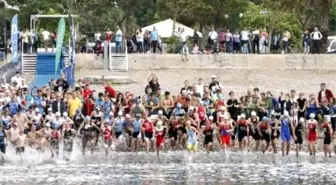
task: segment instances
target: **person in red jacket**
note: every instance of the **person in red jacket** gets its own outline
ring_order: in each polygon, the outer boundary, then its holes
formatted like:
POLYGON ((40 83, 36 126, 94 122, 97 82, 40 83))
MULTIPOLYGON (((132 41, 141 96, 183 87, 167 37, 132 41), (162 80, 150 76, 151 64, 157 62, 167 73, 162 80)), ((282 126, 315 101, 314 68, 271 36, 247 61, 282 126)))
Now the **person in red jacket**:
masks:
POLYGON ((326 84, 325 83, 321 83, 320 85, 321 89, 318 94, 318 102, 321 103, 322 101, 322 99, 326 99, 328 102, 333 98, 334 98, 332 91, 326 88, 326 84))
POLYGON ((116 98, 117 93, 116 92, 114 88, 112 86, 111 82, 105 82, 104 77, 105 76, 102 76, 102 80, 103 86, 105 90, 105 93, 108 93, 112 98, 116 98))

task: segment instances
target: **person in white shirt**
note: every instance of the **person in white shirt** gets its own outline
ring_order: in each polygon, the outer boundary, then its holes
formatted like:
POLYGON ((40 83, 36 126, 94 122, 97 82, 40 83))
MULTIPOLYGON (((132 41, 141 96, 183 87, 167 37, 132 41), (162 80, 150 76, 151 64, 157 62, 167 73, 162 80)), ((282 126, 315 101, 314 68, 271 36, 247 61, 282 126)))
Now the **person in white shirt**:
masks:
POLYGON ((251 33, 245 28, 241 31, 241 40, 242 48, 241 46, 242 52, 243 53, 249 53, 250 51, 249 37, 251 33))
POLYGON ((42 35, 45 48, 45 52, 47 52, 50 40, 50 32, 49 31, 45 29, 46 30, 42 31, 42 35))
POLYGON ((23 48, 24 53, 27 53, 29 49, 29 41, 30 33, 28 29, 24 29, 26 30, 22 32, 22 36, 23 48))
POLYGON ((218 36, 217 32, 216 32, 214 27, 212 27, 212 31, 209 32, 208 39, 208 43, 211 47, 212 49, 214 46, 214 44, 218 38, 218 36))
POLYGON ((121 51, 123 36, 123 34, 119 26, 117 26, 116 29, 117 29, 115 38, 116 48, 116 52, 117 54, 120 49, 121 51))
POLYGON ((101 34, 98 30, 94 35, 95 41, 100 41, 101 39, 101 34))
POLYGON ((144 51, 144 36, 141 29, 139 30, 137 30, 136 33, 136 38, 137 42, 138 52, 143 53, 144 51))
POLYGON ((323 36, 320 31, 319 31, 317 27, 315 27, 313 32, 311 33, 312 45, 312 53, 315 54, 315 53, 319 54, 320 52, 320 41, 323 37, 323 36))
POLYGON ((16 83, 18 88, 24 87, 23 86, 25 83, 25 79, 21 77, 21 76, 20 72, 16 72, 16 75, 11 78, 11 83, 17 82, 16 83))
POLYGON ((200 78, 199 77, 198 84, 195 85, 196 91, 196 93, 200 94, 200 97, 203 97, 204 91, 204 87, 203 80, 204 79, 200 78))

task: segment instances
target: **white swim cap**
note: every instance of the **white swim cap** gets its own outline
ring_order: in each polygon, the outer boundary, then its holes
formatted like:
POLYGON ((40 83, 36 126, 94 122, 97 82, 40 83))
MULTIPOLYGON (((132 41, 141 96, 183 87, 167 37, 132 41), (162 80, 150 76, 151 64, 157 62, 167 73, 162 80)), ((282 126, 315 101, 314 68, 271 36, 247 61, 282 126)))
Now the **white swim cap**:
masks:
POLYGON ((49 122, 47 122, 46 125, 46 127, 50 127, 51 126, 49 122))
POLYGON ((251 116, 256 116, 256 112, 254 111, 252 111, 251 114, 251 116))
POLYGON ((331 118, 330 115, 325 115, 324 118, 325 121, 330 122, 331 118))
POLYGON ((247 116, 245 114, 241 114, 240 117, 242 119, 243 119, 247 116))
POLYGON ((53 109, 49 107, 48 110, 48 112, 51 112, 52 110, 53 109))
POLYGON ((226 114, 224 114, 224 118, 225 120, 229 119, 229 116, 226 114))
POLYGON ((284 116, 285 117, 289 117, 289 112, 288 111, 284 111, 283 117, 284 116))
POLYGON ((159 110, 158 113, 158 115, 163 115, 163 111, 161 110, 159 110))
POLYGON ((132 117, 128 114, 126 114, 126 118, 130 118, 132 117))
POLYGON ((121 112, 120 110, 118 113, 118 116, 122 116, 123 114, 122 110, 121 112))
POLYGON ((109 116, 113 116, 114 115, 112 111, 111 113, 110 111, 109 116))
POLYGON ((67 111, 66 113, 65 111, 63 114, 63 117, 67 117, 68 115, 67 111))
POLYGON ((314 119, 315 118, 315 114, 313 113, 312 113, 308 116, 312 119, 314 119))
POLYGON ((302 116, 299 120, 299 122, 303 123, 305 120, 302 116))
POLYGON ((211 120, 211 121, 215 118, 212 116, 213 115, 209 116, 209 120, 211 120))
POLYGON ((39 111, 39 108, 35 108, 35 112, 39 113, 40 109, 39 111))
POLYGON ((56 114, 55 115, 59 117, 60 115, 61 117, 61 113, 60 112, 56 112, 56 114))

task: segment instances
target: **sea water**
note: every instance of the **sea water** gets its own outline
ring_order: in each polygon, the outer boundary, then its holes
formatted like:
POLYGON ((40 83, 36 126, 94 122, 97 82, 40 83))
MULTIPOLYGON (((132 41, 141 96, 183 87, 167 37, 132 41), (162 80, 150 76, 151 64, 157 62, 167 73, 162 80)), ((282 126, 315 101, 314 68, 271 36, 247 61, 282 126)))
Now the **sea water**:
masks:
MULTIPOLYGON (((336 162, 335 158, 325 158, 321 152, 316 157, 312 157, 305 153, 301 153, 298 158, 293 151, 289 156, 284 157, 270 153, 263 154, 259 153, 245 152, 241 153, 235 152, 216 152, 208 154, 206 152, 188 153, 183 151, 160 153, 159 159, 155 152, 149 153, 142 152, 136 153, 118 152, 110 152, 107 158, 103 148, 92 155, 88 151, 85 156, 81 155, 79 144, 74 144, 74 151, 71 155, 69 160, 65 160, 61 157, 51 158, 50 150, 43 153, 28 148, 21 157, 15 154, 14 150, 9 147, 4 162, 0 164, 0 185, 44 185, 48 184, 53 185, 97 185, 110 184, 153 185, 180 184, 201 185, 222 184, 226 185, 237 184, 248 184, 265 185, 274 184, 285 185, 324 184, 336 184, 336 162)), ((60 156, 66 155, 61 152, 60 156)))

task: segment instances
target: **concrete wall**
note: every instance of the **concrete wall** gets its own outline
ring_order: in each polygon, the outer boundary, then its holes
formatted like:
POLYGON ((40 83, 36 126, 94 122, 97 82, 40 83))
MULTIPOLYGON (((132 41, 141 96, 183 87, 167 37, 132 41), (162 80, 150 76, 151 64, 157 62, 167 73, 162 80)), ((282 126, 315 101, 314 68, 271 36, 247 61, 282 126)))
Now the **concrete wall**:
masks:
MULTIPOLYGON (((332 54, 311 55, 293 54, 284 55, 278 54, 261 55, 245 54, 220 54, 217 61, 213 55, 189 55, 189 61, 182 61, 180 55, 174 54, 158 54, 154 55, 150 54, 129 54, 129 69, 153 69, 176 68, 226 68, 249 69, 255 69, 259 68, 266 69, 305 69, 328 70, 336 70, 336 55, 332 54)), ((94 55, 90 54, 77 54, 77 67, 86 67, 89 65, 99 65, 99 61, 95 61, 94 55)))

